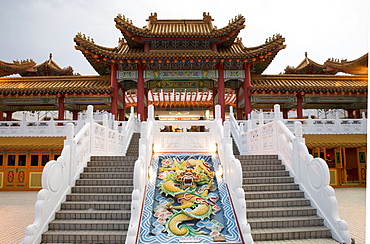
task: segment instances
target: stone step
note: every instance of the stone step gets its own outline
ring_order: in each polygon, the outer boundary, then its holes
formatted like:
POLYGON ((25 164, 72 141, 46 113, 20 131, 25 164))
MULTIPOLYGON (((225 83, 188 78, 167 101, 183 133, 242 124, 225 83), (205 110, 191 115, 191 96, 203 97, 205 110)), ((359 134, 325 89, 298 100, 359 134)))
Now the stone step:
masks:
POLYGON ((242 163, 242 168, 243 172, 244 170, 248 172, 251 171, 285 171, 285 166, 280 164, 278 165, 244 165, 242 163))
POLYGON ((290 183, 294 183, 294 178, 290 177, 291 176, 286 176, 284 177, 263 177, 257 178, 259 177, 247 178, 243 178, 243 184, 267 184, 290 183))
POLYGON ((247 160, 239 159, 242 165, 250 165, 248 166, 255 165, 282 165, 282 162, 278 159, 259 159, 247 160))
POLYGON ((299 239, 295 239, 283 240, 273 241, 273 242, 269 240, 264 241, 262 240, 258 241, 254 241, 254 244, 288 244, 286 243, 293 244, 333 244, 337 244, 339 243, 335 240, 330 238, 317 238, 313 239, 303 239, 305 240, 299 239))
POLYGON ((129 161, 133 161, 137 160, 137 158, 125 156, 91 156, 90 162, 91 161, 104 161, 108 162, 117 161, 122 162, 129 161))
POLYGON ((252 230, 258 228, 258 229, 269 228, 290 228, 297 227, 318 226, 323 226, 323 220, 321 217, 315 216, 291 216, 291 217, 269 218, 248 218, 248 222, 250 225, 252 230))
POLYGON ((237 156, 234 156, 240 160, 259 160, 274 159, 278 159, 278 156, 276 155, 235 155, 237 156))
POLYGON ((246 200, 259 199, 268 199, 287 198, 303 198, 304 196, 304 192, 299 190, 295 190, 293 191, 275 191, 255 192, 246 192, 245 194, 246 200))
POLYGON ((248 171, 243 171, 243 178, 250 178, 257 177, 255 178, 268 177, 284 177, 289 176, 289 172, 287 171, 254 171, 246 172, 248 171))
POLYGON ((119 231, 127 230, 129 226, 129 220, 95 220, 93 221, 89 220, 85 220, 78 219, 74 220, 55 220, 51 222, 49 226, 49 230, 103 230, 107 231, 112 230, 119 231))
POLYGON ((284 191, 295 190, 299 190, 299 186, 298 184, 290 183, 285 183, 281 184, 259 184, 243 185, 243 189, 248 192, 265 191, 284 191))
POLYGON ((108 231, 86 230, 75 231, 48 231, 42 235, 42 243, 84 243, 89 244, 102 243, 106 244, 113 243, 125 243, 127 231, 112 231, 106 232, 108 231))
POLYGON ((88 202, 68 201, 63 203, 62 202, 61 209, 64 210, 130 210, 131 208, 131 202, 128 201, 124 202, 105 202, 101 201, 97 202, 92 202, 94 201, 88 202))
MULTIPOLYGON (((322 226, 316 226, 314 227, 308 227, 286 228, 282 228, 260 229, 255 229, 251 231, 252 235, 254 241, 265 240, 271 240, 275 241, 280 240, 301 239, 311 239, 324 238, 331 238, 331 234, 330 230, 326 227, 322 226)), ((301 244, 305 241, 301 240, 301 244)), ((321 242, 317 242, 318 244, 321 242)))
POLYGON ((260 208, 285 207, 306 206, 310 206, 310 202, 308 199, 302 198, 279 198, 275 199, 262 199, 250 200, 246 200, 246 205, 247 209, 250 208, 260 208))
POLYGON ((74 186, 72 189, 72 193, 132 193, 133 189, 133 186, 108 186, 110 187, 102 186, 74 186))
POLYGON ((131 201, 131 193, 120 193, 112 194, 114 193, 109 194, 83 193, 72 193, 67 195, 66 200, 69 201, 83 201, 87 202, 92 201, 108 201, 112 202, 121 201, 131 201))
POLYGON ((56 213, 56 219, 80 219, 99 220, 129 220, 130 218, 130 210, 61 210, 56 213))
MULTIPOLYGON (((80 179, 125 179, 125 177, 129 177, 132 178, 133 176, 133 170, 131 173, 131 177, 127 174, 124 172, 91 172, 81 173, 80 175, 80 179)), ((125 169, 129 171, 129 168, 127 168, 125 169)))
POLYGON ((91 161, 87 163, 87 167, 126 167, 133 168, 135 161, 130 161, 129 164, 124 163, 126 162, 120 161, 91 161))
POLYGON ((247 215, 248 219, 251 218, 270 218, 294 216, 307 216, 316 215, 317 211, 316 209, 310 206, 299 206, 297 207, 287 207, 265 208, 251 208, 247 209, 247 215))
MULTIPOLYGON (((85 167, 84 169, 84 173, 88 173, 97 172, 101 173, 108 172, 121 172, 128 176, 131 176, 132 178, 133 172, 133 171, 128 171, 128 168, 126 167, 132 168, 132 170, 134 170, 134 168, 131 164, 131 166, 123 167, 85 167)), ((126 176, 125 178, 127 178, 126 176)))
POLYGON ((80 179, 76 180, 76 186, 118 186, 132 186, 133 182, 133 180, 131 179, 80 179))

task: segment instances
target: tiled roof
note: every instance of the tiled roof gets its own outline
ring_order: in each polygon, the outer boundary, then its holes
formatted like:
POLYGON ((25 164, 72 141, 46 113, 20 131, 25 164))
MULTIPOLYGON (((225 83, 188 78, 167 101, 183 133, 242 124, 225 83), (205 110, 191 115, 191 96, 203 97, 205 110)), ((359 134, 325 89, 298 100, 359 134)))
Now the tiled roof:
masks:
POLYGON ((213 38, 223 36, 229 33, 229 37, 237 35, 240 30, 244 28, 245 18, 241 15, 236 16, 234 19, 230 20, 227 26, 219 29, 212 24, 213 19, 209 14, 203 13, 203 19, 194 20, 190 19, 160 20, 157 19, 157 12, 149 16, 147 27, 140 28, 135 26, 129 19, 122 15, 119 15, 115 18, 116 26, 119 29, 129 42, 131 39, 131 35, 140 36, 148 38, 158 38, 156 37, 164 38, 169 37, 174 38, 178 37, 182 38, 187 37, 192 37, 213 38), (237 32, 230 35, 231 32, 237 32))
POLYGON ((23 61, 13 61, 13 63, 9 63, 2 61, 0 61, 0 77, 7 76, 12 74, 16 74, 22 71, 29 70, 29 71, 33 71, 33 67, 37 64, 32 60, 25 60, 23 61))
POLYGON ((328 59, 324 64, 327 68, 325 69, 330 70, 335 70, 338 72, 342 72, 352 74, 367 75, 368 73, 368 53, 357 59, 352 61, 342 60, 341 61, 332 59, 328 59))
POLYGON ((336 147, 366 147, 367 145, 367 135, 365 134, 324 134, 326 135, 318 134, 309 134, 305 135, 303 135, 303 138, 304 136, 307 147, 327 147, 331 148, 336 147))
POLYGON ((64 143, 65 137, 8 137, 4 137, 0 139, 0 150, 51 150, 55 150, 62 149, 64 143))
POLYGON ((326 91, 331 92, 367 92, 368 88, 368 76, 341 76, 313 75, 253 75, 252 78, 252 92, 261 90, 268 91, 279 92, 277 91, 284 92, 288 91, 295 92, 322 92, 326 91))
POLYGON ((20 72, 20 75, 24 77, 27 76, 69 76, 73 75, 73 68, 70 66, 67 67, 62 69, 62 68, 57 65, 52 59, 52 54, 50 54, 50 58, 44 62, 34 67, 35 71, 24 71, 20 72))
POLYGON ((0 79, 0 94, 6 95, 7 94, 33 94, 35 95, 41 93, 55 94, 62 93, 87 92, 96 93, 110 93, 110 76, 61 76, 55 77, 49 76, 47 77, 18 77, 4 78, 0 79))
POLYGON ((171 61, 185 59, 227 59, 240 59, 241 63, 245 60, 247 60, 254 63, 259 74, 263 72, 271 62, 279 50, 286 48, 283 44, 285 40, 281 35, 277 35, 269 39, 266 43, 256 47, 248 48, 244 47, 244 46, 239 38, 229 47, 220 46, 217 52, 210 50, 150 50, 149 52, 145 52, 143 47, 132 48, 122 39, 116 48, 107 48, 95 44, 94 41, 79 33, 74 39, 77 44, 76 49, 81 51, 86 58, 98 73, 105 76, 107 72, 105 61, 110 62, 117 62, 121 59, 124 63, 129 60, 133 61, 136 59, 148 61, 153 60, 169 59, 171 61))
POLYGON ((317 74, 334 75, 340 72, 357 75, 368 75, 368 53, 359 58, 353 61, 329 59, 322 65, 315 62, 307 57, 307 53, 305 53, 305 59, 295 68, 288 65, 285 69, 285 74, 317 74))

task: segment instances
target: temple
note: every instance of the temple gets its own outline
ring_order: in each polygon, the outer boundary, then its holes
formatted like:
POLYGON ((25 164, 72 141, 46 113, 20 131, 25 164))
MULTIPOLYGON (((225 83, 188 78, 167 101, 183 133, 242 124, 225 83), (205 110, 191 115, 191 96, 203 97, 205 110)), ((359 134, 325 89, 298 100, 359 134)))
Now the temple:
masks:
MULTIPOLYGON (((265 43, 254 47, 245 47, 239 34, 245 27, 245 18, 240 14, 230 20, 226 26, 219 28, 213 25, 213 17, 208 13, 203 13, 203 19, 158 19, 157 13, 153 13, 148 17, 146 26, 138 27, 128 18, 120 14, 114 19, 115 26, 122 35, 116 47, 104 47, 85 34, 79 33, 74 37, 75 49, 80 52, 98 74, 93 76, 80 75, 71 67, 61 68, 53 59, 52 53, 45 62, 37 65, 33 60, 6 62, 0 60, 0 131, 5 139, 0 141, 0 190, 37 190, 41 189, 42 172, 51 160, 65 160, 63 153, 67 145, 71 148, 83 146, 83 137, 90 137, 91 148, 76 152, 71 157, 78 162, 74 169, 80 167, 87 154, 89 158, 101 156, 135 157, 142 156, 142 177, 151 177, 147 169, 158 170, 160 177, 167 177, 167 171, 176 170, 168 184, 157 179, 161 192, 182 199, 182 191, 192 187, 199 197, 206 201, 216 193, 227 195, 221 173, 223 165, 230 155, 229 146, 234 143, 234 154, 239 155, 232 167, 242 162, 243 167, 250 162, 243 156, 257 155, 272 161, 282 160, 291 171, 306 164, 308 159, 329 170, 328 174, 317 176, 312 168, 308 175, 315 175, 316 179, 329 180, 331 186, 338 187, 366 186, 366 171, 368 80, 368 53, 352 61, 329 58, 323 65, 314 61, 305 53, 303 61, 295 67, 287 66, 282 74, 270 75, 263 74, 278 53, 286 48, 284 37, 278 33, 266 39, 265 43), (196 160, 186 154, 156 156, 155 152, 204 153, 198 155, 196 160), (305 155, 298 166, 291 167, 290 162, 299 155, 305 155), (135 133, 140 134, 140 146, 128 147, 136 140, 135 133), (291 151, 298 150, 292 143, 297 143, 306 150, 290 155, 291 151), (195 176, 188 176, 190 172, 194 175, 202 174, 208 180, 203 182, 195 176), (43 111, 50 114, 35 119, 35 113, 43 111), (211 182, 215 176, 221 177, 217 187, 211 182), (220 158, 216 160, 209 151, 220 153, 220 158), (156 161, 144 162, 152 154, 156 161), (105 142, 105 136, 114 141, 105 142)), ((148 206, 138 202, 151 213, 155 211, 160 215, 170 200, 163 198, 154 199, 151 195, 153 201, 148 206), (155 201, 163 202, 157 206, 155 201)), ((160 234, 164 229, 158 229, 155 240, 151 240, 154 232, 141 236, 140 243, 161 243, 160 234)), ((205 225, 204 218, 210 218, 211 211, 218 212, 218 205, 212 202, 217 210, 209 208, 197 224, 205 225)), ((161 227, 167 221, 157 218, 162 224, 147 222, 148 228, 140 227, 144 233, 153 223, 161 227)), ((166 226, 169 235, 182 232, 175 228, 166 226)), ((234 231, 232 227, 217 219, 216 224, 234 231)), ((235 234, 235 243, 241 243, 243 238, 235 234)), ((229 197, 233 199, 239 194, 232 190, 229 197)), ((334 239, 346 242, 339 233, 334 239)), ((160 191, 148 183, 148 190, 160 191)), ((329 235, 326 229, 321 236, 326 239, 329 235)), ((226 177, 226 184, 237 184, 226 177)), ((50 182, 50 189, 55 186, 50 182)), ((231 213, 230 218, 236 217, 231 213)))

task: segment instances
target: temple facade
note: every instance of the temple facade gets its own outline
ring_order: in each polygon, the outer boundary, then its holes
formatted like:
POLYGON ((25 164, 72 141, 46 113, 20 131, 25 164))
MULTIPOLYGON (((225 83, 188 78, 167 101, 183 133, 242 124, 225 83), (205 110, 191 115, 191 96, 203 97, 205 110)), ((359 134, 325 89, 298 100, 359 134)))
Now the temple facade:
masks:
MULTIPOLYGON (((86 76, 75 74, 72 67, 60 68, 52 58, 52 54, 44 63, 37 65, 33 60, 17 61, 12 63, 0 62, 0 121, 11 121, 13 113, 19 111, 58 111, 58 120, 65 120, 65 111, 72 112, 72 120, 77 120, 80 112, 85 111, 88 105, 93 105, 94 109, 107 111, 114 115, 116 120, 124 121, 130 108, 134 107, 141 121, 146 120, 148 105, 154 105, 157 119, 169 118, 182 120, 187 113, 194 112, 192 119, 211 119, 216 105, 220 105, 223 120, 227 119, 229 107, 233 106, 237 120, 248 120, 253 110, 271 111, 275 104, 279 104, 282 110, 284 119, 288 119, 289 111, 295 111, 296 118, 304 120, 304 109, 325 110, 339 109, 347 112, 345 118, 360 119, 363 113, 367 117, 368 65, 368 53, 353 61, 329 59, 322 65, 310 60, 307 54, 302 62, 296 67, 288 66, 283 74, 273 75, 264 75, 263 73, 279 52, 286 48, 285 39, 282 35, 276 34, 266 39, 265 43, 255 47, 245 47, 238 35, 245 27, 245 17, 239 15, 230 20, 226 26, 219 28, 213 25, 213 18, 206 12, 201 19, 178 19, 174 20, 160 19, 155 12, 148 17, 146 27, 136 27, 131 20, 120 14, 114 19, 116 27, 122 34, 117 46, 112 48, 96 44, 93 38, 79 32, 74 38, 75 46, 97 72, 97 76, 86 76), (17 73, 22 77, 5 77, 17 73)), ((356 160, 347 164, 354 168, 351 174, 353 181, 363 185, 361 169, 367 142, 360 144, 343 142, 334 146, 312 143, 310 147, 313 153, 331 161, 330 167, 343 169, 352 156, 335 156, 339 149, 341 155, 356 155, 356 160), (347 152, 345 148, 355 148, 347 152)), ((36 162, 36 158, 33 154, 38 153, 38 173, 43 169, 43 155, 48 154, 49 158, 54 158, 62 148, 62 142, 59 148, 47 148, 34 151, 34 141, 30 140, 29 145, 19 149, 4 145, 2 149, 0 170, 3 170, 5 179, 12 160, 26 154, 27 175, 36 162)), ((336 173, 337 186, 348 184, 347 171, 340 170, 336 173)))

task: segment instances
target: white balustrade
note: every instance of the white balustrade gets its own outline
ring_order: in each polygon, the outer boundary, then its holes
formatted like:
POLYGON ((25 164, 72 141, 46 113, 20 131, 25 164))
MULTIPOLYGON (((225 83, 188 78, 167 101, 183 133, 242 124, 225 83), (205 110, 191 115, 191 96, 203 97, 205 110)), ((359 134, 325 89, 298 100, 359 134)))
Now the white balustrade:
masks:
MULTIPOLYGON (((238 146, 241 150, 241 154, 261 155, 270 154, 278 155, 279 158, 289 171, 291 176, 294 177, 296 183, 299 184, 301 190, 305 192, 305 196, 310 200, 313 206, 317 209, 318 213, 324 220, 324 225, 331 229, 333 238, 341 243, 351 244, 351 240, 347 223, 338 217, 338 206, 334 189, 329 185, 330 179, 329 170, 325 161, 320 158, 314 158, 310 155, 302 137, 304 125, 300 121, 294 121, 294 133, 286 125, 286 120, 282 119, 279 105, 274 105, 275 117, 272 122, 265 124, 263 114, 259 114, 259 126, 253 129, 250 121, 247 133, 241 133, 238 129, 236 121, 232 118, 230 120, 235 125, 230 129, 238 131, 232 131, 233 136, 239 134, 240 138, 236 138, 235 141, 242 144, 238 146)), ((313 120, 309 119, 306 125, 312 125, 313 120)), ((362 118, 362 123, 366 120, 362 118)))
MULTIPOLYGON (((75 135, 75 127, 73 123, 66 124, 65 129, 65 135, 67 138, 64 142, 64 147, 60 157, 47 163, 44 168, 42 175, 42 187, 37 196, 37 200, 35 206, 35 219, 33 223, 26 228, 26 234, 22 244, 35 244, 41 242, 41 236, 48 228, 49 222, 53 220, 55 216, 55 212, 59 210, 61 203, 65 201, 67 194, 71 192, 71 189, 92 156, 102 155, 115 156, 125 155, 127 147, 127 142, 130 141, 135 125, 135 119, 132 111, 130 118, 123 130, 119 134, 118 130, 112 130, 108 128, 109 126, 107 117, 103 119, 105 126, 95 123, 93 116, 93 106, 88 106, 86 117, 84 121, 84 126, 75 135)), ((118 124, 114 125, 118 129, 118 124)))

